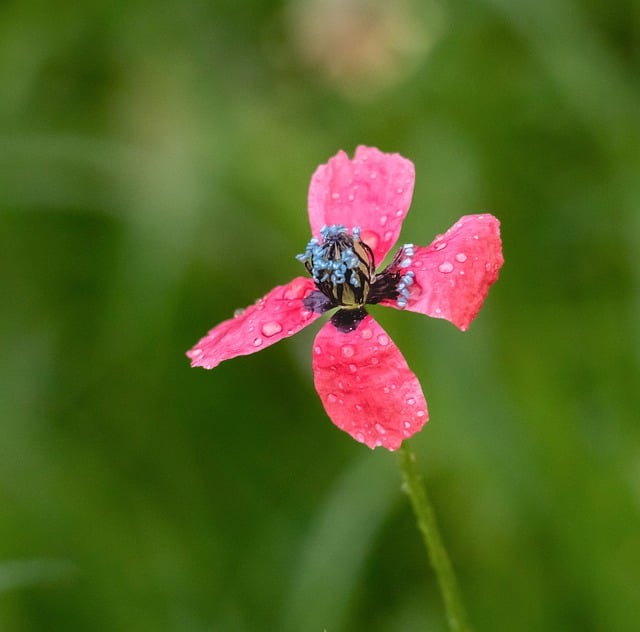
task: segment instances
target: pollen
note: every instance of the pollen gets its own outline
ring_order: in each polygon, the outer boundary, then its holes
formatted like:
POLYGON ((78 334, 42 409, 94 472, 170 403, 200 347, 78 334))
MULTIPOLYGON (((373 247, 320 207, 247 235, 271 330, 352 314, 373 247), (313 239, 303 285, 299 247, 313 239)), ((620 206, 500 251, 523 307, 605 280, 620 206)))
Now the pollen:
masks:
POLYGON ((357 308, 366 304, 375 269, 374 255, 370 247, 360 239, 360 227, 354 227, 350 233, 344 225, 323 226, 320 232, 320 239, 314 237, 308 243, 305 252, 297 257, 304 265, 313 278, 318 290, 328 298, 334 306, 340 306, 348 308, 357 308))

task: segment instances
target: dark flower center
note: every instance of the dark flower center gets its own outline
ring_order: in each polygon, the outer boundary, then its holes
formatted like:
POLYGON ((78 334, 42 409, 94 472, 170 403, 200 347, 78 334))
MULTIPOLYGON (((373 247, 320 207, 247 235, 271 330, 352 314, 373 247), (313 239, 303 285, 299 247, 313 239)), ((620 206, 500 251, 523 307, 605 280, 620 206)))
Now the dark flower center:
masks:
POLYGON ((331 320, 338 329, 344 332, 353 331, 366 316, 365 304, 375 304, 385 299, 398 300, 398 306, 404 308, 407 304, 408 292, 406 288, 413 282, 413 272, 408 272, 404 269, 409 265, 414 248, 409 245, 400 249, 392 263, 379 274, 375 275, 375 260, 371 248, 360 239, 360 228, 353 228, 350 235, 344 225, 323 226, 320 234, 321 239, 311 238, 304 253, 297 256, 311 275, 318 289, 305 298, 303 302, 306 308, 317 313, 322 313, 334 307, 341 307, 331 320))

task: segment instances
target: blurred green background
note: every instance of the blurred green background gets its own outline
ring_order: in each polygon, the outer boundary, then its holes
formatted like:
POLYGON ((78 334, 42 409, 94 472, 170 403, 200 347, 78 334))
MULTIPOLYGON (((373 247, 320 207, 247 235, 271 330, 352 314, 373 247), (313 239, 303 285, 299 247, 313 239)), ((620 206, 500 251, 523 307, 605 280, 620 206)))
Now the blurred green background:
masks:
POLYGON ((476 630, 637 631, 640 578, 640 7, 634 0, 429 0, 154 1, 24 2, 4 0, 0 9, 0 628, 9 632, 68 631, 444 631, 443 607, 400 483, 396 455, 359 445, 330 424, 313 389, 309 352, 317 325, 256 355, 227 362, 212 372, 190 369, 184 353, 213 325, 303 270, 294 257, 307 243, 306 193, 313 169, 338 151, 362 143, 401 153, 417 165, 415 197, 401 239, 424 245, 466 213, 489 211, 501 218, 506 264, 472 330, 463 335, 447 322, 381 308, 371 310, 396 341, 425 388, 432 420, 414 442, 476 630))

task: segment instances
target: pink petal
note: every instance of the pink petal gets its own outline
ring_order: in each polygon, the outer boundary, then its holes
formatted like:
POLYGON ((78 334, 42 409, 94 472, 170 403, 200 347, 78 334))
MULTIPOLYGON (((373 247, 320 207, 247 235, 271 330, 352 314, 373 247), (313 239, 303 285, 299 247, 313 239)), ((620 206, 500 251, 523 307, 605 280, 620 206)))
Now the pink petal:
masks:
POLYGON ((342 333, 329 322, 325 324, 314 341, 313 364, 315 386, 327 413, 335 425, 371 448, 381 445, 390 450, 396 450, 403 440, 418 432, 428 419, 427 405, 419 382, 394 343, 382 328, 371 316, 367 316, 353 332, 342 333))
POLYGON ((305 310, 302 300, 315 289, 314 280, 299 276, 286 285, 277 287, 233 318, 223 322, 214 328, 187 353, 193 367, 199 366, 209 369, 216 367, 221 361, 241 355, 247 355, 261 350, 277 342, 283 338, 293 335, 317 319, 321 315, 305 310))
MULTIPOLYGON (((411 264, 406 270, 414 270, 415 282, 409 289, 411 294, 406 309, 449 320, 464 332, 478 313, 492 284, 497 280, 503 260, 499 220, 489 214, 463 216, 445 235, 438 236, 429 247, 416 247, 411 264)), ((385 301, 386 305, 395 305, 395 302, 385 301)))
POLYGON ((308 196, 309 216, 312 233, 316 238, 324 225, 341 224, 350 229, 358 225, 362 230, 361 237, 374 252, 376 264, 380 263, 397 241, 403 221, 411 202, 415 176, 414 164, 396 153, 390 154, 384 153, 375 148, 360 146, 356 150, 354 159, 350 160, 345 152, 341 151, 324 165, 319 166, 312 177, 308 196))

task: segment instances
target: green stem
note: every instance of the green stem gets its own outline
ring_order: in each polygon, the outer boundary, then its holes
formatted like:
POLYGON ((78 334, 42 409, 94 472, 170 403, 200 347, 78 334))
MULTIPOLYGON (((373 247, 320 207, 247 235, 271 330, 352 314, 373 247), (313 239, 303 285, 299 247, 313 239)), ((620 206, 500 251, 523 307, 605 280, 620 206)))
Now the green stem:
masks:
POLYGON ((439 586, 445 606, 449 627, 452 632, 470 632, 471 629, 466 620, 465 612, 454 571, 443 543, 437 524, 434 512, 427 495, 426 488, 419 473, 416 463, 416 458, 407 441, 404 441, 399 451, 400 463, 405 485, 405 490, 409 496, 428 554, 430 561, 438 580, 439 586))

